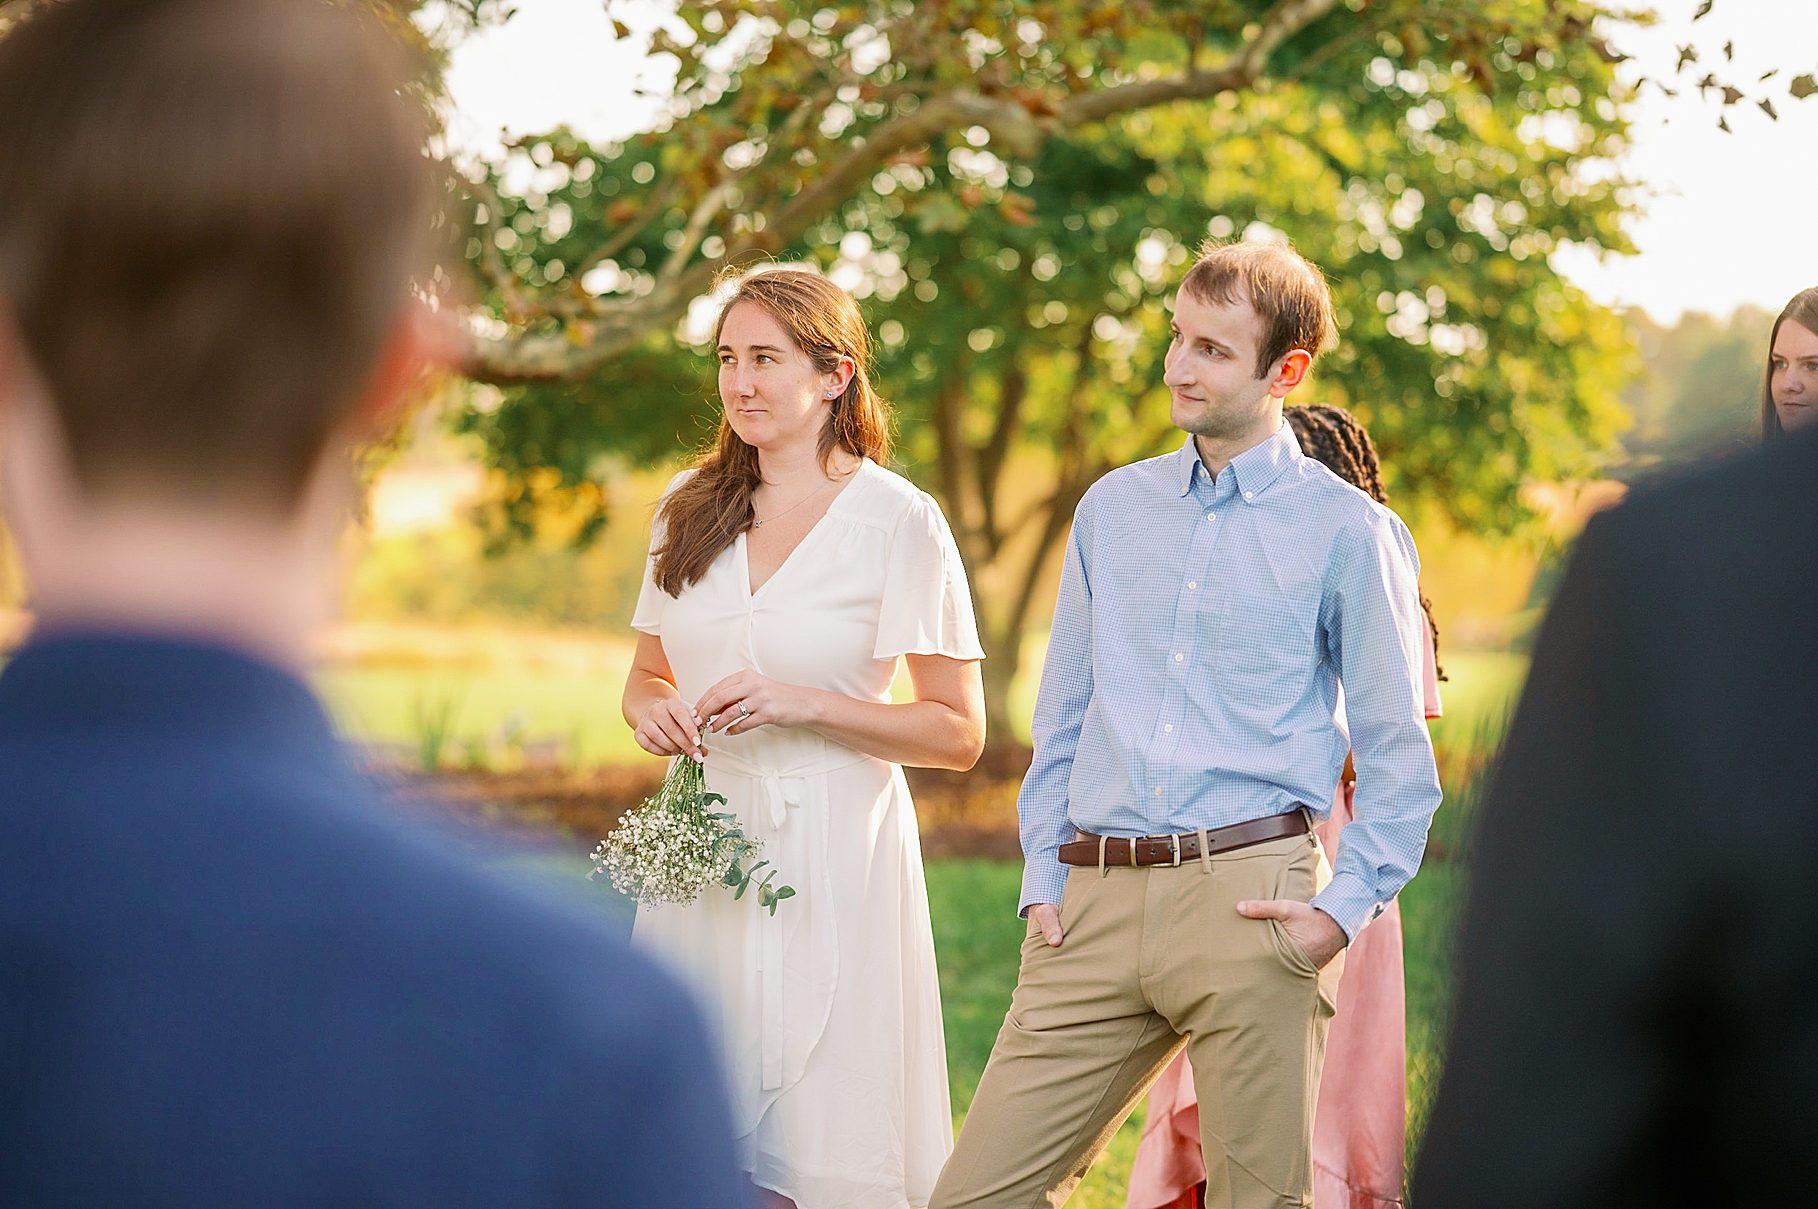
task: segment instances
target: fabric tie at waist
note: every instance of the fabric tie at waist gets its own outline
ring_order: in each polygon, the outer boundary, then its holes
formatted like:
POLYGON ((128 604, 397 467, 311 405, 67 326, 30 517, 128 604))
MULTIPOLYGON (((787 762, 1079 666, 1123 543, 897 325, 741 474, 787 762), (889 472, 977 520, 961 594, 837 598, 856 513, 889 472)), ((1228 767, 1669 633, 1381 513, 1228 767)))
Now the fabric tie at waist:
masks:
POLYGON ((806 779, 874 759, 848 748, 836 747, 813 758, 800 761, 782 769, 762 766, 725 751, 710 750, 707 755, 707 767, 715 771, 759 782, 763 790, 768 820, 773 830, 781 830, 787 820, 787 806, 802 804, 802 793, 806 779))
MULTIPOLYGON (((825 774, 875 759, 848 748, 836 747, 782 767, 767 767, 725 751, 708 750, 707 767, 712 773, 747 779, 756 783, 761 791, 754 813, 761 815, 752 829, 762 839, 764 831, 780 832, 788 822, 789 808, 808 805, 811 794, 825 795, 825 774)), ((761 1087, 766 1092, 784 1087, 784 1015, 787 930, 794 922, 788 900, 775 914, 764 910, 759 916, 758 966, 761 986, 760 1007, 761 1087)), ((792 870, 780 869, 776 876, 786 885, 792 870)), ((812 901, 806 895, 793 900, 806 906, 812 901)), ((827 907, 820 903, 816 915, 826 914, 827 907)), ((824 887, 804 887, 810 894, 824 887)), ((820 943, 829 943, 832 937, 822 937, 820 943)), ((831 926, 830 916, 821 924, 831 926)), ((793 871, 798 878, 806 871, 793 871)))

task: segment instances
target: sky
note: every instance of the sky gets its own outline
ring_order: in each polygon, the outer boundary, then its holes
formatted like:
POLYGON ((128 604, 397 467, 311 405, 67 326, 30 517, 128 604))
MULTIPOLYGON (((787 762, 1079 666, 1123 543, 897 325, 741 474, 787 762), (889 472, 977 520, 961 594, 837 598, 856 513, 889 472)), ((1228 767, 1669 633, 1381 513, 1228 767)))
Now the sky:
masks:
MULTIPOLYGON (((1620 47, 1635 57, 1620 68, 1630 78, 1654 76, 1680 91, 1676 99, 1647 86, 1632 108, 1632 146, 1617 169, 1641 184, 1642 215, 1630 229, 1640 254, 1602 259, 1575 248, 1555 255, 1554 266, 1601 303, 1640 306, 1669 324, 1687 309, 1725 314, 1744 302, 1776 312, 1797 291, 1818 284, 1818 222, 1811 219, 1818 196, 1818 95, 1799 102, 1786 93, 1789 78, 1818 70, 1818 0, 1713 0, 1710 15, 1691 21, 1700 0, 1652 0, 1662 22, 1653 30, 1612 30, 1620 47), (1725 111, 1733 133, 1718 130, 1716 101, 1700 99, 1694 84, 1709 69, 1756 95, 1773 95, 1780 117, 1776 123, 1747 101, 1725 111), (1700 61, 1674 76, 1677 47, 1691 44, 1700 61), (1735 45, 1734 62, 1722 59, 1726 41, 1735 45), (1780 73, 1762 85, 1756 77, 1776 67, 1780 73)), ((619 13, 635 30, 634 38, 618 40, 600 0, 516 0, 513 19, 464 38, 453 50, 448 78, 453 104, 448 133, 454 145, 480 155, 497 153, 500 132, 537 133, 564 123, 588 138, 602 141, 647 127, 662 101, 634 95, 639 80, 660 92, 666 81, 643 65, 643 36, 658 18, 654 6, 625 5, 619 13)))

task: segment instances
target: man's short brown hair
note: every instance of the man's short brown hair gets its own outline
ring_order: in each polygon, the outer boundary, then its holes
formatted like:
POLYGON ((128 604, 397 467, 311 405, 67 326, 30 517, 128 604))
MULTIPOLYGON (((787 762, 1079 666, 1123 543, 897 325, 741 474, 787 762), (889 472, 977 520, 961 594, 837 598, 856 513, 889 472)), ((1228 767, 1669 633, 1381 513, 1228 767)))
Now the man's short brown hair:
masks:
POLYGON ((1208 243, 1182 281, 1181 291, 1212 305, 1250 305, 1262 319, 1264 331, 1255 373, 1259 379, 1268 375, 1271 367, 1289 352, 1300 348, 1316 358, 1336 337, 1331 294, 1321 270, 1286 244, 1244 242, 1224 244, 1208 243))
POLYGON ((42 7, 0 39, 0 293, 53 400, 83 491, 96 498, 132 492, 285 511, 294 505, 336 426, 350 416, 400 315, 425 246, 429 195, 422 112, 400 94, 406 77, 402 52, 347 8, 317 0, 68 0, 42 7))

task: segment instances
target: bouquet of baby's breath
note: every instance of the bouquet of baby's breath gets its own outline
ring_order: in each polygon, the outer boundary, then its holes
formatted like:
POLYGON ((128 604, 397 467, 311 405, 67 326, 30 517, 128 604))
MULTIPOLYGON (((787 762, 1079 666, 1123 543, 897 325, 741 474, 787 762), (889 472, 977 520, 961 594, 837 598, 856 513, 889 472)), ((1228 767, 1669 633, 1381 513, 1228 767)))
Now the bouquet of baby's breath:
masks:
MULTIPOLYGON (((713 807, 726 805, 726 797, 705 790, 703 764, 687 755, 674 758, 659 790, 622 819, 617 828, 593 851, 594 878, 608 877, 615 889, 643 904, 691 904, 708 885, 719 884, 733 889, 735 898, 741 898, 768 861, 751 859, 759 854, 763 842, 745 836, 734 814, 714 811, 713 807)), ((778 870, 773 867, 756 884, 756 900, 774 916, 778 903, 796 894, 792 886, 772 886, 778 870)))

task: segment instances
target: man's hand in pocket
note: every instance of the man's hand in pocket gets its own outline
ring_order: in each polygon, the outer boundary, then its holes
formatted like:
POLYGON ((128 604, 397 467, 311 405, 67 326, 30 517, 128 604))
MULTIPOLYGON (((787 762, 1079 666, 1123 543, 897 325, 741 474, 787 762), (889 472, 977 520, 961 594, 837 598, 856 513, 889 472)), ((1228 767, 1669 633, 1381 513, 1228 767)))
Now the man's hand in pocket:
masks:
POLYGON ((1060 947, 1064 938, 1064 931, 1061 925, 1058 906, 1047 904, 1034 904, 1029 907, 1028 918, 1037 924, 1050 947, 1060 947))
MULTIPOLYGON (((1334 919, 1318 908, 1294 900, 1245 900, 1237 904, 1237 911, 1249 919, 1279 919, 1290 938, 1301 947, 1315 968, 1322 969, 1349 943, 1346 934, 1334 919)), ((1037 908, 1031 908, 1031 917, 1037 908)), ((1058 932, 1058 918, 1055 927, 1058 932)))

